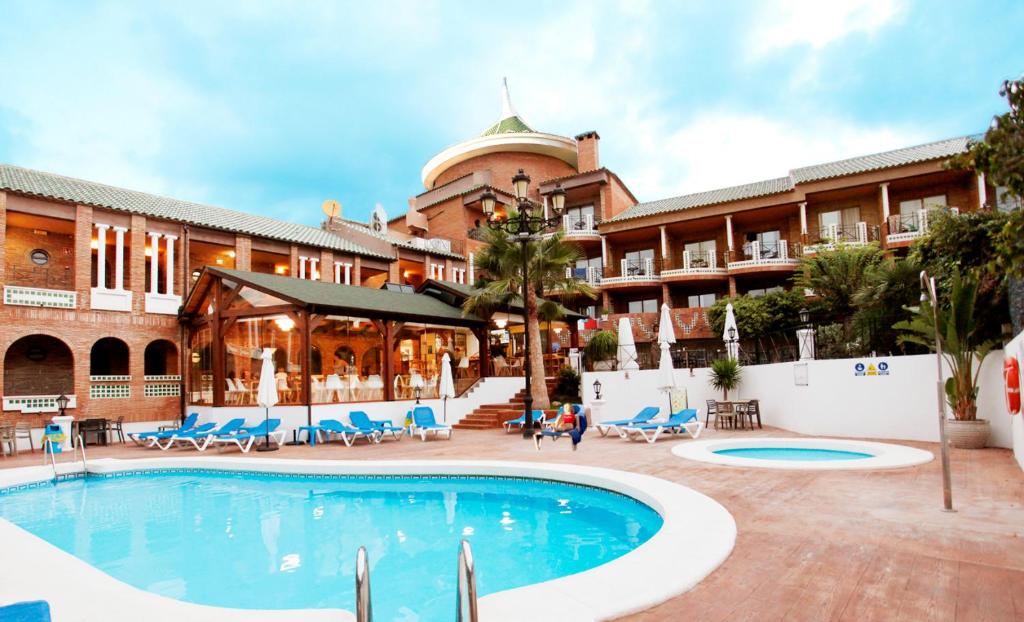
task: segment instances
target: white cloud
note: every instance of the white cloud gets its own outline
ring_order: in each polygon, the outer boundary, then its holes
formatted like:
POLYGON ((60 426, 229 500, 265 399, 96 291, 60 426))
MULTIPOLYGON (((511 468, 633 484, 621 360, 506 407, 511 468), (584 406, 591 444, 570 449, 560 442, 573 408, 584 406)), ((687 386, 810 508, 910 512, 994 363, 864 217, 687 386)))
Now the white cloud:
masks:
POLYGON ((754 59, 782 49, 800 46, 807 46, 814 50, 819 50, 852 34, 872 34, 896 18, 902 8, 897 0, 779 0, 778 3, 766 3, 753 18, 754 27, 748 38, 748 52, 754 59))
POLYGON ((916 144, 925 140, 916 130, 898 127, 861 125, 853 122, 824 118, 796 122, 769 118, 765 116, 724 111, 711 111, 700 115, 684 125, 673 128, 669 119, 640 121, 635 118, 625 120, 631 134, 637 137, 639 147, 618 171, 641 200, 651 200, 785 176, 790 169, 916 144))

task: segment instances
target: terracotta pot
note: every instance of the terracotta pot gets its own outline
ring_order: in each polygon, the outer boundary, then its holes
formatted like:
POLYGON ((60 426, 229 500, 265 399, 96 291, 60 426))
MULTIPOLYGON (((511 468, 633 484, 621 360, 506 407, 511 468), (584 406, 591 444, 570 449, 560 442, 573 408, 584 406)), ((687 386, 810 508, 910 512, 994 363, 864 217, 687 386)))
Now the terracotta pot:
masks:
POLYGON ((972 421, 964 421, 949 419, 946 422, 946 431, 949 442, 952 447, 967 449, 980 449, 985 447, 990 434, 990 425, 988 420, 981 419, 972 421))

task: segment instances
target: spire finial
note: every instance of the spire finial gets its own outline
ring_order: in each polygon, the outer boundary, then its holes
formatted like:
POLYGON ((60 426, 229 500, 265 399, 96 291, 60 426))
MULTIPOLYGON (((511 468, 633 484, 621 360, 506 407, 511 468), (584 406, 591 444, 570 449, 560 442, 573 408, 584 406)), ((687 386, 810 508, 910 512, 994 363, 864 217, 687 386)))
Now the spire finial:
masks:
POLYGON ((511 100, 507 82, 507 77, 503 77, 502 94, 503 98, 502 107, 502 113, 499 120, 503 120, 511 117, 518 116, 511 102, 511 100))

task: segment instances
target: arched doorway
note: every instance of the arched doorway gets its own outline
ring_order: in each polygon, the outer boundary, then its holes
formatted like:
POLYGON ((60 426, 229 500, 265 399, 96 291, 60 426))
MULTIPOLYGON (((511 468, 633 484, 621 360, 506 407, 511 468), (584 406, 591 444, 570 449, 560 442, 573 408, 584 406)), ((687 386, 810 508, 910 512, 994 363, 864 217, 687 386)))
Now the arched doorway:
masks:
POLYGON ((47 335, 36 334, 23 337, 11 344, 4 357, 3 395, 8 396, 20 396, 74 394, 74 364, 72 352, 66 344, 57 338, 47 335))
POLYGON ((155 376, 178 375, 178 353, 176 345, 172 342, 167 340, 155 340, 147 345, 144 352, 144 375, 149 376, 155 376))
POLYGON ((119 339, 112 337, 105 337, 95 342, 90 353, 90 376, 121 376, 129 374, 129 349, 126 343, 119 339))
POLYGON ((382 349, 379 347, 373 347, 363 353, 360 372, 365 376, 376 375, 381 374, 382 349))

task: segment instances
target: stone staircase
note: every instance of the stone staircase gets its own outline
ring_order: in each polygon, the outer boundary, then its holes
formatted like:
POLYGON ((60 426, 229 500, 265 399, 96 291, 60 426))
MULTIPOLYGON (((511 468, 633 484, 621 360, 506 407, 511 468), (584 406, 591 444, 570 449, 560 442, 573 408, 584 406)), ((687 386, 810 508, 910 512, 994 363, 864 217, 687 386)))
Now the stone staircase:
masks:
MULTIPOLYGON (((464 430, 500 429, 505 421, 519 417, 523 412, 524 406, 525 388, 515 394, 508 402, 496 404, 483 404, 456 424, 453 428, 464 430)), ((553 391, 557 383, 557 378, 547 378, 546 382, 549 394, 553 391)), ((549 410, 545 411, 546 418, 552 416, 556 410, 549 410)))

